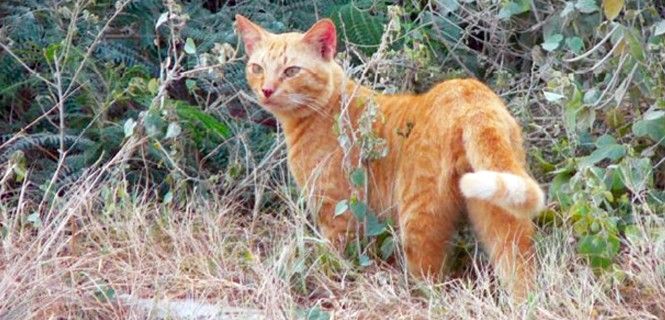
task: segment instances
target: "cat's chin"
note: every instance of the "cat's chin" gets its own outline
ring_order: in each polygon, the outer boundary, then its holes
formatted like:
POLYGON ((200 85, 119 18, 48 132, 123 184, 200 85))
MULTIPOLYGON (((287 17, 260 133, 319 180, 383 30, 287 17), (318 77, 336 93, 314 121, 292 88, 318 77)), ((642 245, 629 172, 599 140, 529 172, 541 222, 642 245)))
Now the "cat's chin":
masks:
POLYGON ((276 101, 273 99, 259 98, 258 101, 260 105, 264 108, 269 110, 274 109, 278 109, 280 104, 276 101))
POLYGON ((291 106, 285 105, 274 100, 270 100, 262 99, 259 101, 261 106, 268 111, 274 113, 282 113, 290 110, 293 109, 291 106))
POLYGON ((261 106, 269 111, 285 111, 293 109, 292 104, 288 102, 288 100, 281 99, 280 97, 273 97, 269 98, 259 97, 258 101, 261 106))
POLYGON ((281 99, 275 98, 264 99, 266 98, 258 98, 259 105, 265 110, 275 115, 281 116, 292 117, 300 117, 304 115, 309 114, 306 106, 299 105, 287 100, 287 102, 281 99))

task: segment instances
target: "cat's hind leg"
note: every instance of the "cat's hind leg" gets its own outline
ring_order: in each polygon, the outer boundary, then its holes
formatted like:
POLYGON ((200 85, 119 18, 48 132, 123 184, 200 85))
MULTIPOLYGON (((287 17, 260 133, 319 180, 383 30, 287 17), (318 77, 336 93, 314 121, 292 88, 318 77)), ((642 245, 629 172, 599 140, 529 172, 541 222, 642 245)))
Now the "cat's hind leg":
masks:
POLYGON ((536 265, 533 253, 532 238, 534 234, 534 225, 530 220, 516 218, 504 209, 486 201, 474 199, 468 199, 467 204, 467 210, 470 222, 476 234, 489 256, 498 277, 503 286, 508 290, 516 300, 520 301, 525 299, 534 282, 534 273, 536 265))
POLYGON ((463 135, 465 155, 473 171, 464 174, 460 180, 460 190, 465 197, 469 219, 477 235, 490 257, 498 277, 511 294, 518 300, 525 298, 534 281, 534 271, 536 264, 533 254, 533 243, 534 225, 530 219, 544 207, 544 194, 535 180, 527 173, 525 157, 522 145, 521 132, 515 121, 509 118, 499 119, 499 114, 479 113, 476 117, 476 125, 465 127, 463 135))

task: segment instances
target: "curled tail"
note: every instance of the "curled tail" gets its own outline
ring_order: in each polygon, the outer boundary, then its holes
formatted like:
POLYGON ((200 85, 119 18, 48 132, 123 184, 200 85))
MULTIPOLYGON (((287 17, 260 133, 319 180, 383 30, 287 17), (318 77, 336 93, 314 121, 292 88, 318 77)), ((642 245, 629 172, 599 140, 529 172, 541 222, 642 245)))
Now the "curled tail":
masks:
POLYGON ((544 209, 544 194, 536 182, 531 178, 510 173, 482 170, 462 175, 460 182, 460 187, 464 196, 468 198, 475 198, 487 201, 506 209, 518 218, 529 219, 533 217, 544 209))
POLYGON ((465 154, 474 172, 465 173, 461 178, 459 184, 462 194, 467 198, 473 198, 487 201, 505 209, 514 216, 521 219, 531 219, 545 208, 545 195, 535 180, 526 173, 524 152, 522 148, 521 130, 515 121, 506 112, 507 120, 502 114, 489 116, 482 120, 476 119, 476 125, 465 127, 463 134, 465 154))

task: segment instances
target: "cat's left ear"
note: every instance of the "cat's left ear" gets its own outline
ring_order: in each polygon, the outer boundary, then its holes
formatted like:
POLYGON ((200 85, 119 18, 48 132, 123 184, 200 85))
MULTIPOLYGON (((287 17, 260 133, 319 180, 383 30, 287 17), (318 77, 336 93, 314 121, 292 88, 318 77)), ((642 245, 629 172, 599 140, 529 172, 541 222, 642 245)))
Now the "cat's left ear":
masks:
POLYGON ((235 17, 235 26, 238 33, 241 37, 243 41, 247 55, 251 55, 252 52, 259 42, 266 38, 266 31, 243 16, 238 13, 235 17))
POLYGON ((336 53, 337 40, 336 33, 336 29, 334 23, 329 19, 322 19, 313 25, 304 35, 303 41, 313 46, 320 53, 322 58, 327 61, 332 59, 336 53))

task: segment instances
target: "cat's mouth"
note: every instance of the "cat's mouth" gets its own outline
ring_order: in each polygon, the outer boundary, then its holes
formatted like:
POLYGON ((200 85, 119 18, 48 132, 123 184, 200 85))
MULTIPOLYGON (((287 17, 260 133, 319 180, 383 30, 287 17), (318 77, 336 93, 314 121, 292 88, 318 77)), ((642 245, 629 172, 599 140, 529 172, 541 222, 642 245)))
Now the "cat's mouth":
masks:
POLYGON ((276 111, 282 109, 283 105, 284 104, 274 97, 270 97, 268 98, 264 97, 260 97, 259 99, 260 105, 269 111, 276 111))
POLYGON ((265 95, 260 95, 258 99, 261 105, 267 108, 272 109, 282 109, 286 107, 290 104, 290 102, 288 98, 282 95, 273 95, 269 97, 263 96, 265 95))
POLYGON ((289 109, 294 105, 297 105, 297 102, 291 101, 288 96, 280 95, 281 96, 274 95, 267 97, 264 95, 257 95, 257 99, 260 105, 269 111, 285 111, 289 109))
POLYGON ((274 98, 262 96, 262 97, 259 98, 260 103, 263 105, 274 107, 278 106, 277 105, 276 102, 274 98))

